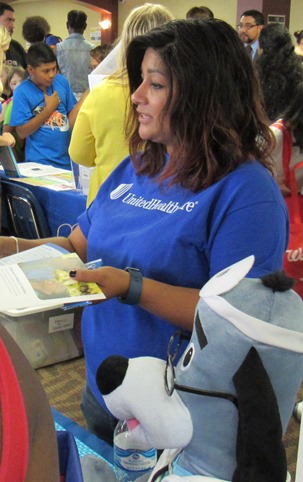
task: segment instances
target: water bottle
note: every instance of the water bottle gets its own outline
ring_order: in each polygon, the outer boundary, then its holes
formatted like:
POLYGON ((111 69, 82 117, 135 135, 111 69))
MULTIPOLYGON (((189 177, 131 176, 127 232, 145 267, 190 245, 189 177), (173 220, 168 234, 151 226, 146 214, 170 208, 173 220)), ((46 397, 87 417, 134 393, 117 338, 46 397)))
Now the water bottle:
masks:
POLYGON ((123 482, 132 482, 136 480, 140 477, 140 482, 147 481, 151 472, 153 469, 157 461, 157 452, 155 448, 151 448, 148 450, 142 450, 133 448, 129 439, 129 430, 126 421, 119 421, 114 432, 114 460, 115 474, 118 481, 123 482))
POLYGON ((303 407, 303 401, 296 403, 293 412, 293 416, 294 416, 296 420, 300 422, 302 417, 303 407))

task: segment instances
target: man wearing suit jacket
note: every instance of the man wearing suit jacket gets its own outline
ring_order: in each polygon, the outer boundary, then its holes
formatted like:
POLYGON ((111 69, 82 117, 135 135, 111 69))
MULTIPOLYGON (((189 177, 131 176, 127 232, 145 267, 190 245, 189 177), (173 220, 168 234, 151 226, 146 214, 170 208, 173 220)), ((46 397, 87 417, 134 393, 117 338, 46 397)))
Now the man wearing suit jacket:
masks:
MULTIPOLYGON (((5 63, 13 66, 20 65, 24 68, 28 67, 27 66, 26 57, 26 53, 24 49, 20 43, 13 39, 12 38, 9 48, 6 52, 6 58, 5 63)), ((0 1, 0 25, 6 27, 12 37, 15 26, 15 16, 14 9, 10 5, 0 1)))
POLYGON ((253 61, 254 61, 258 58, 259 38, 260 33, 265 23, 263 14, 256 10, 248 10, 243 12, 241 16, 240 21, 237 27, 239 35, 253 61))

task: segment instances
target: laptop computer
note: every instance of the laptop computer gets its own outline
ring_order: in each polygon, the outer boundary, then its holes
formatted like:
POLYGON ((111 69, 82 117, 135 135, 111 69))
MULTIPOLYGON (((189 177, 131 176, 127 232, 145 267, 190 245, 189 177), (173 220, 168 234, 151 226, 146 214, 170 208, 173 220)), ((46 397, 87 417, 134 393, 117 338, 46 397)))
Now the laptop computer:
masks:
POLYGON ((7 176, 11 178, 18 178, 23 177, 18 166, 18 163, 14 152, 12 147, 8 146, 0 146, 0 162, 6 175, 7 176))

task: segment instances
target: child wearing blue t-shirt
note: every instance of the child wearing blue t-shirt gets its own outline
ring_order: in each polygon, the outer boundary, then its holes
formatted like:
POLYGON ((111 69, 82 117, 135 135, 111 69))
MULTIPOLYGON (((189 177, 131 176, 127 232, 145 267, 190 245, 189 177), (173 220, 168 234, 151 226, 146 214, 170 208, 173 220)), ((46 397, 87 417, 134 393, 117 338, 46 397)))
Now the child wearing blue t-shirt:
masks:
POLYGON ((57 73, 57 61, 53 50, 43 42, 36 42, 29 48, 27 57, 29 77, 16 89, 12 111, 10 125, 16 127, 17 134, 22 139, 26 139, 25 148, 25 160, 67 169, 72 169, 68 152, 71 130, 81 102, 77 103, 67 80, 61 75, 57 73))

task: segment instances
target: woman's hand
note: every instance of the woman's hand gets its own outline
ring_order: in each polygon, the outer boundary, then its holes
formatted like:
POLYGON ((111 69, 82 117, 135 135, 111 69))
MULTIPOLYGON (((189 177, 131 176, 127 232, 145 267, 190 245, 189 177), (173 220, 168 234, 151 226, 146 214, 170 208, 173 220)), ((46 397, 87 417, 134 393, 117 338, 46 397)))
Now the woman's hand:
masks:
MULTIPOLYGON (((142 308, 167 321, 177 326, 192 331, 195 309, 199 299, 199 290, 194 288, 187 288, 170 285, 147 278, 143 277, 142 291, 138 305, 142 308)), ((130 287, 130 275, 127 271, 107 266, 94 270, 90 270, 80 269, 74 272, 70 272, 70 276, 78 281, 93 282, 97 283, 104 293, 107 299, 118 297, 126 298, 130 287)))
POLYGON ((70 275, 72 278, 78 281, 93 282, 97 283, 102 290, 108 300, 115 297, 121 297, 125 298, 128 293, 130 282, 130 276, 128 272, 123 270, 111 267, 106 266, 93 270, 78 269, 76 272, 71 272, 70 275))
POLYGON ((2 258, 16 253, 17 249, 16 240, 13 238, 6 236, 0 236, 0 258, 2 258))

